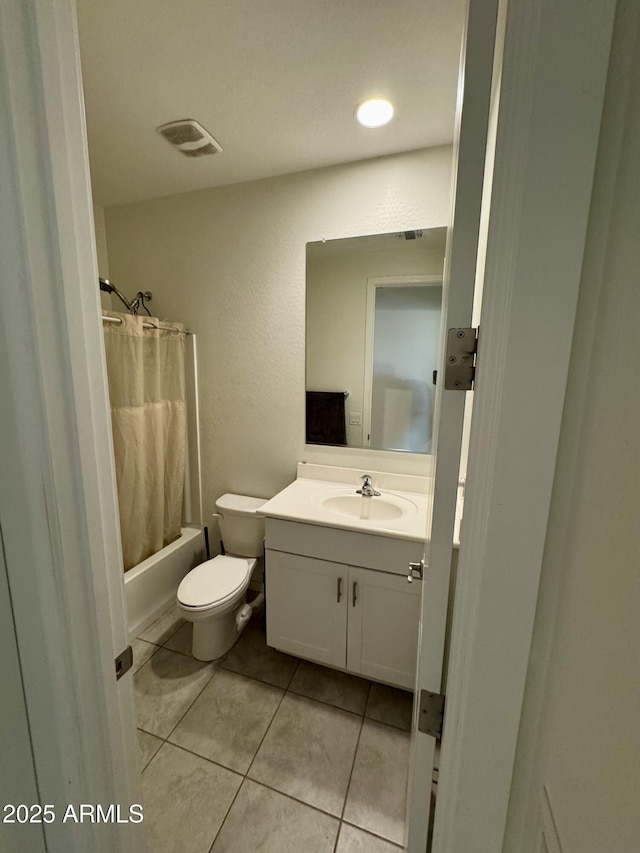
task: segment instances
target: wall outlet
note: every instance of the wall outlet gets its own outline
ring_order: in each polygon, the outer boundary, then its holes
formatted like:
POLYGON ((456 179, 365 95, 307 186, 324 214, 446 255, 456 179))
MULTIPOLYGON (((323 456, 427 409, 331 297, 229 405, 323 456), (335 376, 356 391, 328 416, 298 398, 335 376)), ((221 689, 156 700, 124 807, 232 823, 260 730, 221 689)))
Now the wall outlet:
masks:
POLYGON ((351 412, 349 416, 349 425, 362 425, 362 413, 355 413, 351 412))

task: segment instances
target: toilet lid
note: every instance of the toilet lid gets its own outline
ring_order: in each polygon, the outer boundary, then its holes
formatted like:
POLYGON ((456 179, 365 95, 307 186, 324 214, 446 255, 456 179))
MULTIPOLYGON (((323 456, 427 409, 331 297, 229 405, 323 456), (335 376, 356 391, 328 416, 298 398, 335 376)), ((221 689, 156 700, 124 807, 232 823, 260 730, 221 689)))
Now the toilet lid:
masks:
POLYGON ((189 607, 200 608, 217 603, 222 603, 233 596, 246 580, 249 572, 250 561, 246 559, 219 555, 212 559, 201 564, 190 571, 180 583, 177 594, 178 600, 183 606, 189 607))

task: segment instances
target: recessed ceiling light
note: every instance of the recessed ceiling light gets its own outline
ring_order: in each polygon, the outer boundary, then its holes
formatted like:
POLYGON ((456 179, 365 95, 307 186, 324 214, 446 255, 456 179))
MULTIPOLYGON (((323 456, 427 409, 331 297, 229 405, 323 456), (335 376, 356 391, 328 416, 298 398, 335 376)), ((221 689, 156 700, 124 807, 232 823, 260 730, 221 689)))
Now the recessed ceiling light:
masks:
POLYGON ((366 128, 374 128, 381 127, 389 123, 393 118, 395 110, 393 106, 389 101, 382 99, 371 99, 363 102, 358 106, 355 114, 357 122, 366 128))

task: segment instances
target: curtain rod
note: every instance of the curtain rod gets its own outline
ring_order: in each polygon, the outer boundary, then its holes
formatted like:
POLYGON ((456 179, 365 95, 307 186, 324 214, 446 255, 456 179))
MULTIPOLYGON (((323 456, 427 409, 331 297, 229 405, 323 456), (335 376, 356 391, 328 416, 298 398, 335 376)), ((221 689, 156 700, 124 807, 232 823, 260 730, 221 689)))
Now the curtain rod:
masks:
MULTIPOLYGON (((143 321, 143 328, 152 329, 171 331, 174 332, 187 335, 191 335, 195 334, 191 330, 185 329, 180 329, 176 327, 161 324, 157 324, 147 321, 143 321)), ((121 318, 102 315, 102 322, 113 323, 119 325, 123 322, 121 318)))

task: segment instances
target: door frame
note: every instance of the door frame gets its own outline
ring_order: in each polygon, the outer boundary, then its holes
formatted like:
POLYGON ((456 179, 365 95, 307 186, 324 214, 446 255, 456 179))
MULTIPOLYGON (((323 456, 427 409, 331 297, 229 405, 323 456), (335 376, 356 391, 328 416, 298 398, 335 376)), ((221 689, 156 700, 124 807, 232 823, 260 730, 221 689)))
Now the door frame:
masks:
POLYGON ((365 319, 365 350, 363 392, 363 447, 370 447, 371 417, 373 380, 374 350, 375 336, 375 314, 376 294, 378 288, 398 286, 405 287, 432 286, 443 285, 443 273, 438 274, 408 275, 373 277, 368 277, 367 281, 365 319))
MULTIPOLYGON (((110 452, 105 370, 98 330, 97 275, 75 14, 73 0, 5 0, 0 10, 3 114, 12 121, 0 128, 0 217, 9 226, 0 232, 2 279, 16 285, 0 289, 1 316, 10 318, 0 349, 1 399, 13 401, 2 423, 3 476, 0 480, 0 510, 37 779, 43 800, 110 803, 127 796, 138 802, 130 676, 113 685, 113 652, 123 626, 108 624, 118 600, 115 569, 118 538, 113 466, 110 452)), ((469 460, 466 500, 433 848, 438 853, 496 853, 502 846, 570 353, 615 2, 585 4, 577 0, 510 0, 488 237, 480 357, 469 460), (524 357, 520 322, 548 325, 554 346, 531 337, 536 358, 524 357), (495 623, 506 626, 497 643, 495 623)), ((47 828, 50 851, 140 851, 143 839, 132 841, 127 826, 57 823, 47 828)))
POLYGON ((497 853, 502 850, 537 601, 586 240, 616 2, 611 0, 586 5, 578 0, 501 1, 498 26, 504 49, 495 70, 496 98, 492 109, 477 277, 483 291, 476 378, 447 683, 447 693, 432 851, 436 853, 497 853))
POLYGON ((99 295, 98 276, 74 0, 5 0, 0 7, 0 104, 4 118, 0 132, 0 282, 0 396, 4 404, 0 427, 0 520, 39 800, 55 807, 56 821, 42 826, 48 851, 136 851, 146 849, 142 825, 61 821, 67 804, 120 804, 125 818, 131 804, 141 802, 131 673, 116 681, 114 658, 128 646, 118 512, 99 295))

